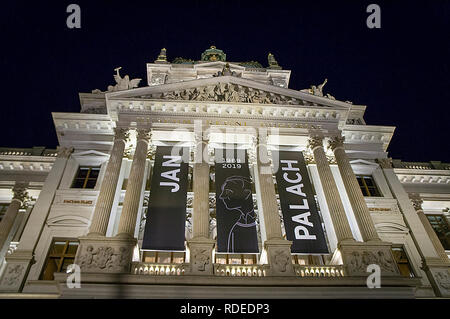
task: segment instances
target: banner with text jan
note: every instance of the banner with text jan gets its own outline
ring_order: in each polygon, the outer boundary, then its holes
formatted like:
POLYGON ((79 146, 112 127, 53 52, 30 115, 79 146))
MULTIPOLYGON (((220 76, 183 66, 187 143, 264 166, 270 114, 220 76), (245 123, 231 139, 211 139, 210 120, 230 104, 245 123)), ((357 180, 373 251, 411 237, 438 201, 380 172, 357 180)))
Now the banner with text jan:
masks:
POLYGON ((258 244, 256 222, 256 215, 254 211, 252 192, 252 185, 247 158, 246 150, 240 149, 215 149, 215 174, 216 196, 217 239, 217 251, 221 253, 259 253, 258 244))
POLYGON ((279 167, 276 173, 276 177, 281 207, 287 239, 293 242, 291 249, 291 253, 308 254, 323 254, 328 253, 328 249, 319 214, 317 208, 312 186, 309 178, 306 164, 302 152, 279 151, 279 167))
POLYGON ((184 147, 158 146, 156 152, 147 213, 142 248, 144 250, 152 250, 185 251, 185 232, 186 210, 188 179, 188 171, 189 149, 184 147))

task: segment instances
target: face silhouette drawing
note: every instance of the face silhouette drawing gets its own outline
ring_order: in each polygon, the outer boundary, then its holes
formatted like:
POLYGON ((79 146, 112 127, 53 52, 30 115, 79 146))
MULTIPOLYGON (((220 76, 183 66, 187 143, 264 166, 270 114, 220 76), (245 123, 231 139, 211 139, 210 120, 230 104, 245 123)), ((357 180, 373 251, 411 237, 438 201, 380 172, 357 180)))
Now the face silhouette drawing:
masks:
POLYGON ((228 211, 234 211, 239 212, 236 221, 230 229, 228 233, 227 252, 240 252, 240 246, 246 244, 243 242, 248 241, 248 238, 257 238, 252 234, 256 234, 256 216, 254 212, 252 196, 251 183, 249 178, 241 176, 229 176, 224 182, 221 187, 221 193, 219 197, 228 211))
MULTIPOLYGON (((249 179, 245 177, 239 176, 232 176, 227 178, 221 187, 221 193, 219 197, 223 202, 225 206, 228 210, 238 210, 241 214, 245 214, 245 206, 248 206, 248 198, 250 198, 252 194, 251 187, 251 183, 249 179)), ((253 210, 253 203, 251 207, 253 210)))

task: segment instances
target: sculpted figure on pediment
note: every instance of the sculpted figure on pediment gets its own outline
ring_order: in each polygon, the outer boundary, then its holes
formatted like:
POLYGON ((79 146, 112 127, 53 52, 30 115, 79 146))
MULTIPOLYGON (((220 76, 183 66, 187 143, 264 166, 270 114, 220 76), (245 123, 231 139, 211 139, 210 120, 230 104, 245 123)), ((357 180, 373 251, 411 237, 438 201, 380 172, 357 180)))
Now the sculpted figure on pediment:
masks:
POLYGON ((190 93, 186 90, 184 90, 180 92, 180 97, 184 100, 189 100, 190 96, 190 93))
POLYGON ((202 87, 188 89, 177 91, 158 93, 154 93, 150 95, 142 96, 146 98, 156 98, 176 100, 209 101, 219 101, 243 103, 281 104, 298 105, 306 105, 304 101, 294 98, 250 88, 228 83, 217 83, 219 84, 202 87))

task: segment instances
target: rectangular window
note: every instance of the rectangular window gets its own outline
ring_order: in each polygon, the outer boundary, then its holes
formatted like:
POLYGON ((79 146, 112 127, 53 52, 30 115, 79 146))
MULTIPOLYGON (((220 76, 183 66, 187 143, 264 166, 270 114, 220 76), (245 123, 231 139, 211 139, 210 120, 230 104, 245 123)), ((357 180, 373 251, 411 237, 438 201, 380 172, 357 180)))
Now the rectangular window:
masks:
POLYGON ((445 216, 441 214, 426 214, 427 217, 436 234, 437 235, 445 250, 450 250, 450 228, 445 216))
POLYGON ((392 252, 395 260, 399 269, 401 275, 405 277, 411 277, 411 278, 415 276, 411 266, 407 255, 402 246, 397 247, 393 246, 395 247, 392 247, 392 252))
POLYGON ((78 169, 77 173, 73 182, 72 187, 73 188, 91 189, 95 188, 96 183, 99 175, 100 169, 100 167, 96 167, 80 166, 78 169))
POLYGON ((362 192, 363 196, 372 197, 381 197, 381 193, 380 193, 372 176, 364 175, 356 175, 360 188, 362 192))
POLYGON ((40 277, 41 280, 54 280, 54 272, 65 272, 70 264, 73 264, 75 257, 79 244, 78 240, 70 239, 59 239, 53 241, 50 248, 45 264, 44 268, 40 277))

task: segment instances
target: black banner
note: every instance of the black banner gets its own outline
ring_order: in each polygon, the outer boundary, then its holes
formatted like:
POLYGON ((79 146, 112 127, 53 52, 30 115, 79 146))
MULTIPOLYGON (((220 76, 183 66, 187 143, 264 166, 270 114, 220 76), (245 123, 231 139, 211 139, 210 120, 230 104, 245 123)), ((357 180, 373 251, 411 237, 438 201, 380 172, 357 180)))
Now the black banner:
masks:
POLYGON ((293 242, 291 249, 291 253, 314 254, 319 254, 328 253, 326 241, 323 231, 321 221, 317 209, 313 191, 306 165, 302 152, 279 151, 279 165, 276 174, 276 178, 287 239, 293 242))
POLYGON ((189 148, 177 148, 177 151, 172 153, 174 147, 170 146, 158 146, 156 151, 155 162, 153 171, 147 215, 142 247, 143 250, 158 250, 181 251, 185 251, 185 228, 187 193, 189 148))
POLYGON ((226 149, 215 149, 215 174, 216 196, 217 239, 218 252, 227 253, 259 253, 258 245, 256 223, 256 215, 254 211, 252 195, 252 184, 247 159, 246 150, 226 149))

